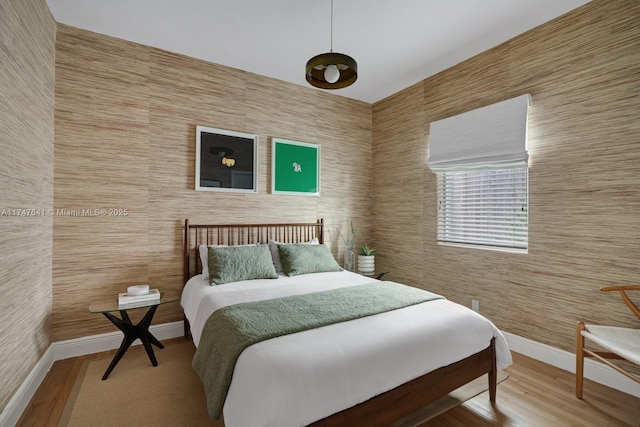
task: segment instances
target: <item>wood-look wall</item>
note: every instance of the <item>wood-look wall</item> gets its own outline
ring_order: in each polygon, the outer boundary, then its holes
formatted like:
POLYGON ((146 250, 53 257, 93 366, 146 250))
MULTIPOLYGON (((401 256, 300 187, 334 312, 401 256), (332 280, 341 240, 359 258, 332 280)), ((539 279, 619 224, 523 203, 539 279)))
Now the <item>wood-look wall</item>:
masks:
MULTIPOLYGON (((100 296, 115 296, 132 283, 147 283, 166 292, 179 293, 182 287, 182 226, 186 217, 196 222, 273 222, 283 220, 313 221, 321 216, 327 223, 327 241, 338 258, 342 253, 341 242, 350 218, 359 219, 369 213, 371 188, 371 105, 347 98, 101 35, 59 24, 56 48, 55 171, 55 209, 60 211, 53 223, 53 341, 114 331, 114 327, 101 315, 88 313, 89 302, 100 296), (196 124, 258 135, 258 194, 194 191, 196 124), (321 197, 270 194, 272 136, 321 145, 321 197), (82 209, 127 209, 127 216, 82 217, 82 209), (70 217, 63 210, 78 214, 70 217)), ((177 303, 161 306, 153 323, 181 320, 181 306, 177 303)), ((371 233, 372 224, 367 222, 362 237, 371 233)))
POLYGON ((586 5, 421 82, 373 105, 373 176, 374 242, 380 250, 375 263, 382 269, 391 271, 389 277, 437 292, 468 307, 473 299, 479 300, 480 310, 503 330, 568 351, 575 350, 575 325, 578 320, 605 324, 638 327, 638 323, 616 294, 602 294, 597 290, 604 285, 640 283, 640 3, 636 0, 594 0, 586 5), (528 124, 529 174, 529 254, 521 254, 443 246, 436 244, 436 176, 427 169, 430 122, 527 93, 532 95, 528 124))
POLYGON ((50 345, 52 295, 52 218, 49 214, 53 204, 54 84, 54 56, 56 24, 44 0, 24 2, 17 0, 0 1, 0 209, 2 213, 0 217, 0 413, 50 345))

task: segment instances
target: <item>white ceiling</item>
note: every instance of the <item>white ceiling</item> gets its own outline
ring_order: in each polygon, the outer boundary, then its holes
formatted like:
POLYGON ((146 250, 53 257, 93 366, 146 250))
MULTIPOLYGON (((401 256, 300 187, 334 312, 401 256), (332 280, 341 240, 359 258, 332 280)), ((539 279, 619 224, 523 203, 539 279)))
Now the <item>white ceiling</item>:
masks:
MULTIPOLYGON (((331 50, 331 0, 46 0, 57 22, 155 47, 301 85, 310 87, 304 78, 306 62, 313 56, 331 50)), ((352 86, 331 92, 347 97, 373 103, 584 4, 590 0, 333 0, 333 50, 353 57, 358 63, 358 79, 352 86)))

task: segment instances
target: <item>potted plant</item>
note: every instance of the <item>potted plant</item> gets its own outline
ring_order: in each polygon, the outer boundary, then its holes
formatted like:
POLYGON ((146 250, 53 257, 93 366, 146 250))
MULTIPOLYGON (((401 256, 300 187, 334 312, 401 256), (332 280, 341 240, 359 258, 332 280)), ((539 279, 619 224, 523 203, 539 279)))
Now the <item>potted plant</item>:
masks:
POLYGON ((366 243, 358 249, 358 269, 359 273, 365 275, 370 276, 374 274, 375 268, 375 257, 376 249, 369 247, 366 243))

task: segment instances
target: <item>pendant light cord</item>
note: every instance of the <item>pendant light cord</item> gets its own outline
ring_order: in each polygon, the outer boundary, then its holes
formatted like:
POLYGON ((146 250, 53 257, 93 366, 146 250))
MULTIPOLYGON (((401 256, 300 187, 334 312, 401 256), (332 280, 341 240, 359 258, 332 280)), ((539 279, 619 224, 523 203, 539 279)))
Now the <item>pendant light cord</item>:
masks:
POLYGON ((331 17, 330 22, 331 20, 330 33, 330 52, 333 52, 333 10, 333 0, 331 0, 331 17))

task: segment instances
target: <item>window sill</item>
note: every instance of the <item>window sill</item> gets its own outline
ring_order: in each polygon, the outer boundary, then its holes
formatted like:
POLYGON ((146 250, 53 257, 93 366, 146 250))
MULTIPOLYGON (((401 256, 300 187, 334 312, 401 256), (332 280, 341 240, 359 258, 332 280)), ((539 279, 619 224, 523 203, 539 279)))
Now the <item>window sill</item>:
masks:
POLYGON ((439 246, 455 247, 469 249, 476 249, 503 252, 521 254, 528 254, 528 249, 509 248, 493 246, 483 245, 468 244, 445 242, 437 242, 439 246))

